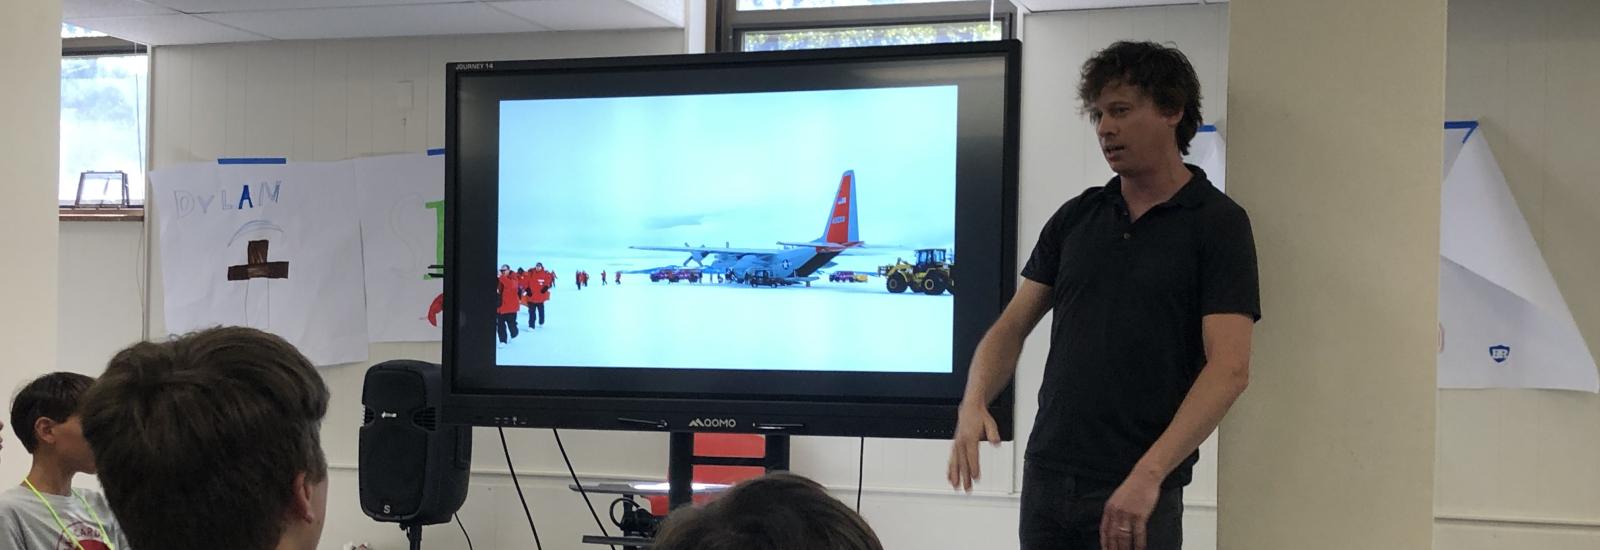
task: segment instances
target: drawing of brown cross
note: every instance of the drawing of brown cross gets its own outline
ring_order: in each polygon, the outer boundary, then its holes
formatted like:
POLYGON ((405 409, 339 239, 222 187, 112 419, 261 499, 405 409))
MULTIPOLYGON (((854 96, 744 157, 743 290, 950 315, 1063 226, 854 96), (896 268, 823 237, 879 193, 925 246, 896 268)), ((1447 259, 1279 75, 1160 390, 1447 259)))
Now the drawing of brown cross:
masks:
POLYGON ((247 264, 230 266, 227 272, 227 281, 237 281, 260 278, 277 279, 288 279, 289 262, 285 261, 268 262, 269 240, 256 240, 248 242, 247 249, 247 264))

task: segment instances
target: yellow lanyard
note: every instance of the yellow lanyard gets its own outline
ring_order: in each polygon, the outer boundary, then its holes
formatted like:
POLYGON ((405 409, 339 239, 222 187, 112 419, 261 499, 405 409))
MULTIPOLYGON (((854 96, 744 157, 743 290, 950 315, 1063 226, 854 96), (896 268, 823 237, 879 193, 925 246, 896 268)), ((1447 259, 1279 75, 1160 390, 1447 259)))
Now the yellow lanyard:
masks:
MULTIPOLYGON (((87 550, 84 546, 65 524, 49 502, 29 480, 23 479, 26 485, 47 508, 60 528, 73 542, 76 548, 80 550, 87 550)), ((99 527, 102 538, 107 539, 103 541, 109 549, 115 550, 107 530, 95 510, 80 493, 69 489, 69 492, 78 497, 99 527)))

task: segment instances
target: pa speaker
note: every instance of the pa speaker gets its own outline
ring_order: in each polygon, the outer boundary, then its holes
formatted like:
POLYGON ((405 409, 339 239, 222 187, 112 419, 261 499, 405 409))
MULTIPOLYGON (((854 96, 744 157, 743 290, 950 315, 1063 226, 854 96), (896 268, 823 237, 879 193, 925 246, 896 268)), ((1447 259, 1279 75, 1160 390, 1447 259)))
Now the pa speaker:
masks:
POLYGON ((393 360, 374 365, 366 372, 362 395, 364 418, 359 433, 359 493, 362 510, 375 521, 427 525, 448 522, 463 503, 467 494, 471 459, 471 427, 442 424, 438 422, 443 395, 442 373, 438 365, 414 360, 393 360))

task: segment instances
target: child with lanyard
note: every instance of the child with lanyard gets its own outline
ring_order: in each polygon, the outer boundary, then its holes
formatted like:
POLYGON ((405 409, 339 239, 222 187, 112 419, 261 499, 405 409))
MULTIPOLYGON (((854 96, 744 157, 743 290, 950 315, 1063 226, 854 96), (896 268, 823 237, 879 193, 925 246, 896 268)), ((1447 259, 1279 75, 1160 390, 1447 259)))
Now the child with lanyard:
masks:
POLYGON ((53 373, 38 378, 24 387, 13 400, 10 419, 14 431, 26 450, 33 456, 31 471, 21 483, 0 493, 0 548, 38 550, 122 550, 127 548, 126 540, 104 496, 96 491, 72 488, 73 477, 79 473, 95 474, 96 468, 92 452, 84 437, 78 412, 80 399, 93 382, 93 378, 75 373, 53 373))

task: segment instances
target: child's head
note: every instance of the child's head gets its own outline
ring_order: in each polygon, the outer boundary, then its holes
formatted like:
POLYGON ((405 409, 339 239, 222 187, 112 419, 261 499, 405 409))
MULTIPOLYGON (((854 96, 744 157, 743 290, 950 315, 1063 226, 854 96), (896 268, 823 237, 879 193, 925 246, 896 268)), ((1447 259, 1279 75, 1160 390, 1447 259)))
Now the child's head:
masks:
POLYGON ((58 372, 42 376, 25 385, 13 399, 10 414, 11 424, 19 440, 28 452, 38 458, 47 457, 60 461, 64 467, 72 471, 92 474, 96 472, 93 454, 83 434, 79 412, 81 400, 95 379, 78 373, 58 372))

